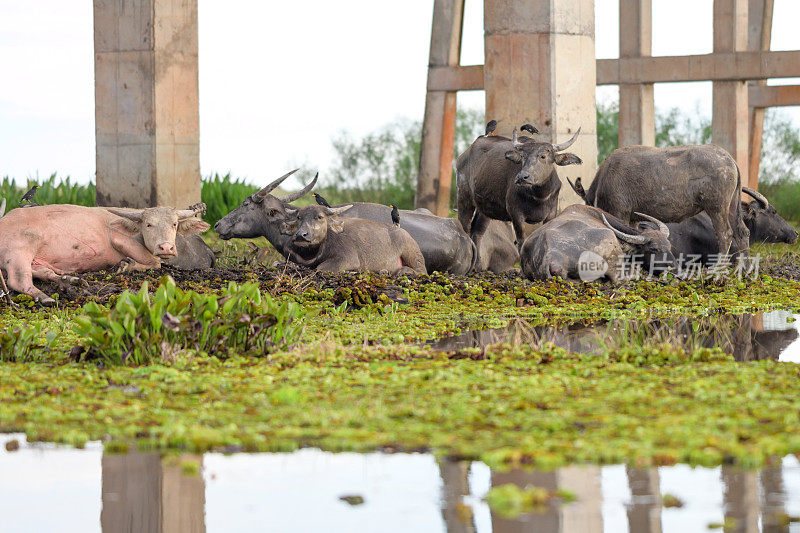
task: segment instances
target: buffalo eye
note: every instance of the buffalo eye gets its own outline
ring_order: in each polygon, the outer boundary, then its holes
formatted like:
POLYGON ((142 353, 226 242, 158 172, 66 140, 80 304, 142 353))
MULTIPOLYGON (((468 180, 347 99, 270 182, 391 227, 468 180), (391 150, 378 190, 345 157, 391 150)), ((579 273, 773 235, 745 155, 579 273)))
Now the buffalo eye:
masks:
POLYGON ((269 214, 272 217, 276 217, 278 215, 278 211, 274 209, 270 211, 269 214))
POLYGON ((546 159, 546 155, 545 154, 541 154, 540 157, 540 159, 544 160, 546 159))
POLYGON ((149 228, 153 226, 152 225, 151 223, 147 223, 146 226, 147 227, 149 228))

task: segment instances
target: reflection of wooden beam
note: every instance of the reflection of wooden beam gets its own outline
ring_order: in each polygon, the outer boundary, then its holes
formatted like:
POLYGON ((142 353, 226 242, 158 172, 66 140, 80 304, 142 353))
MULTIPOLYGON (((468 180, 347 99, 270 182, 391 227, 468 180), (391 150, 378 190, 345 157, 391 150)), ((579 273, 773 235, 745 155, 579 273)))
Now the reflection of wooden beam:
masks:
POLYGON ((671 56, 644 58, 610 59, 597 59, 597 85, 610 85, 624 83, 649 83, 703 81, 743 81, 759 79, 800 77, 800 51, 761 51, 755 52, 744 51, 690 56, 671 56))
POLYGON ((800 85, 786 85, 784 86, 755 86, 750 88, 749 105, 753 108, 761 108, 787 106, 800 106, 800 85))
MULTIPOLYGON (((752 188, 757 189, 761 158, 763 134, 763 125, 766 106, 752 106, 754 91, 766 86, 766 79, 765 80, 751 81, 748 85, 750 107, 749 114, 749 168, 748 185, 752 188)), ((773 14, 774 8, 774 0, 749 0, 748 29, 748 49, 752 51, 767 51, 770 47, 773 14)))
POLYGON ((657 468, 643 469, 638 469, 626 467, 629 488, 631 492, 632 502, 627 506, 628 526, 629 531, 644 533, 661 533, 662 529, 661 518, 662 503, 661 499, 659 474, 657 468))
POLYGON ((723 505, 725 520, 732 519, 736 521, 736 531, 744 533, 757 533, 759 529, 759 498, 756 473, 754 472, 741 470, 727 466, 721 466, 721 477, 724 489, 723 496, 723 505))

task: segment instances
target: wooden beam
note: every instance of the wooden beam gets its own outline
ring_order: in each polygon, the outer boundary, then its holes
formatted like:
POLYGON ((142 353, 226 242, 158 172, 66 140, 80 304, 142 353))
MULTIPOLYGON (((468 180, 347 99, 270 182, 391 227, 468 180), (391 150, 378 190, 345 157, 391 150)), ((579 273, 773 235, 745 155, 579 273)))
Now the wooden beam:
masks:
MULTIPOLYGON (((747 82, 738 80, 713 81, 712 94, 712 142, 728 151, 733 157, 740 168, 743 186, 748 177, 749 153, 749 115, 747 82)), ((748 8, 747 0, 713 0, 713 44, 715 53, 737 53, 747 48, 747 30, 748 8)), ((800 70, 800 63, 796 66, 800 70)))
MULTIPOLYGON (((452 176, 452 167, 456 105, 456 89, 443 90, 430 83, 438 76, 429 74, 429 81, 423 125, 415 207, 428 209, 440 216, 447 216, 449 209, 449 199, 452 176)), ((460 61, 461 41, 463 21, 464 0, 435 0, 433 16, 429 62, 429 72, 441 67, 457 67, 460 61)))
MULTIPOLYGON (((620 88, 619 119, 619 146, 636 145, 655 146, 655 121, 654 84, 621 84, 620 88)), ((650 57, 652 48, 652 0, 620 0, 619 6, 620 26, 619 36, 620 48, 620 57, 627 58, 650 57)))
MULTIPOLYGON (((763 126, 766 106, 753 106, 752 101, 755 92, 766 87, 766 80, 749 81, 748 89, 750 105, 749 118, 749 169, 748 184, 752 189, 757 189, 760 167, 763 139, 763 126)), ((772 23, 774 8, 774 0, 749 0, 748 29, 748 49, 752 51, 764 51, 770 49, 772 23)))
POLYGON ((702 81, 743 81, 759 79, 800 77, 800 51, 748 51, 685 56, 669 56, 640 58, 602 59, 597 61, 597 85, 612 85, 624 83, 656 83, 702 81))
POLYGON ((800 85, 786 85, 782 86, 758 86, 750 88, 749 103, 749 107, 758 109, 761 108, 793 106, 800 106, 800 85))
POLYGON ((483 90, 484 86, 484 69, 483 65, 474 65, 470 66, 456 66, 452 67, 446 66, 430 67, 428 73, 428 90, 433 91, 454 91, 477 90, 483 90))

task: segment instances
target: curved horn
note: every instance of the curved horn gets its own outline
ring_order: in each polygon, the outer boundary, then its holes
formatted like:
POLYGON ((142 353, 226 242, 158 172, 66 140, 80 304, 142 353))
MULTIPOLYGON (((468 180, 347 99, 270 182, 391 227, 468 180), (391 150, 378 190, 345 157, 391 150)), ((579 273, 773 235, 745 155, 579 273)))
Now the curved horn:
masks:
POLYGON ((0 217, 1 219, 4 215, 6 207, 6 200, 7 199, 3 198, 1 203, 0 204, 0 217))
POLYGON ((572 137, 572 138, 565 142, 560 144, 556 144, 552 145, 554 152, 559 152, 565 150, 571 146, 576 140, 581 131, 581 126, 578 129, 572 137))
POLYGON ((755 190, 748 187, 742 187, 742 191, 750 196, 759 202, 765 209, 769 207, 769 203, 767 199, 760 193, 755 190))
POLYGON ((133 210, 118 208, 109 207, 105 209, 114 215, 132 220, 136 222, 141 222, 142 220, 143 210, 133 210))
POLYGON ((287 173, 260 190, 257 194, 261 196, 265 196, 269 194, 273 190, 277 187, 286 179, 293 174, 299 170, 299 168, 294 170, 287 173))
POLYGON ((515 148, 522 145, 523 143, 518 140, 518 134, 516 128, 513 130, 512 137, 512 146, 515 148))
POLYGON ((669 238, 669 229, 667 225, 658 219, 643 213, 637 212, 633 212, 638 216, 645 219, 657 224, 659 230, 665 237, 669 238))
POLYGON ((286 203, 294 201, 300 198, 309 192, 316 185, 319 173, 317 172, 313 180, 307 185, 299 191, 285 196, 278 199, 286 203))
POLYGON ((353 207, 353 204, 344 205, 344 206, 329 208, 324 208, 326 214, 330 216, 337 215, 342 213, 348 210, 353 207))
POLYGON ((631 235, 618 230, 611 225, 606 218, 605 214, 602 214, 602 219, 605 225, 614 232, 617 237, 622 240, 631 244, 636 244, 640 245, 648 242, 648 238, 641 235, 631 235))
POLYGON ((179 220, 182 220, 193 217, 198 215, 202 215, 206 213, 206 204, 201 202, 191 206, 186 210, 175 210, 179 220))

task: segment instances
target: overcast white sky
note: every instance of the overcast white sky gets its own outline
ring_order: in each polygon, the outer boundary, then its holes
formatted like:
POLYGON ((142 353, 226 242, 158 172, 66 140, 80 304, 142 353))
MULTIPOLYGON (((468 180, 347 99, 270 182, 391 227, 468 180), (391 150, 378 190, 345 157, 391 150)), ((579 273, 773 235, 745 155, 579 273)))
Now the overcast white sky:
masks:
MULTIPOLYGON (((331 159, 330 137, 343 128, 359 136, 399 117, 421 118, 424 106, 426 71, 433 0, 386 2, 371 0, 307 0, 303 2, 268 2, 199 0, 201 173, 229 172, 257 184, 264 184, 297 162, 318 166, 324 172, 331 159)), ((22 179, 56 172, 86 183, 95 172, 92 2, 55 0, 31 2, 0 0, 0 174, 22 179)), ((654 0, 653 55, 699 54, 712 52, 712 0, 654 0)), ((656 106, 664 108, 676 106, 710 115, 711 83, 656 85, 656 106)), ((800 49, 800 1, 777 0, 772 45, 773 50, 800 49)), ((598 58, 618 57, 618 0, 596 0, 596 49, 598 58)), ((483 63, 482 0, 466 0, 466 9, 462 64, 483 63)), ((483 92, 459 94, 459 105, 483 108, 483 92)), ((616 98, 616 88, 598 88, 598 99, 616 98)), ((800 111, 791 107, 792 116, 800 123, 800 111)))

